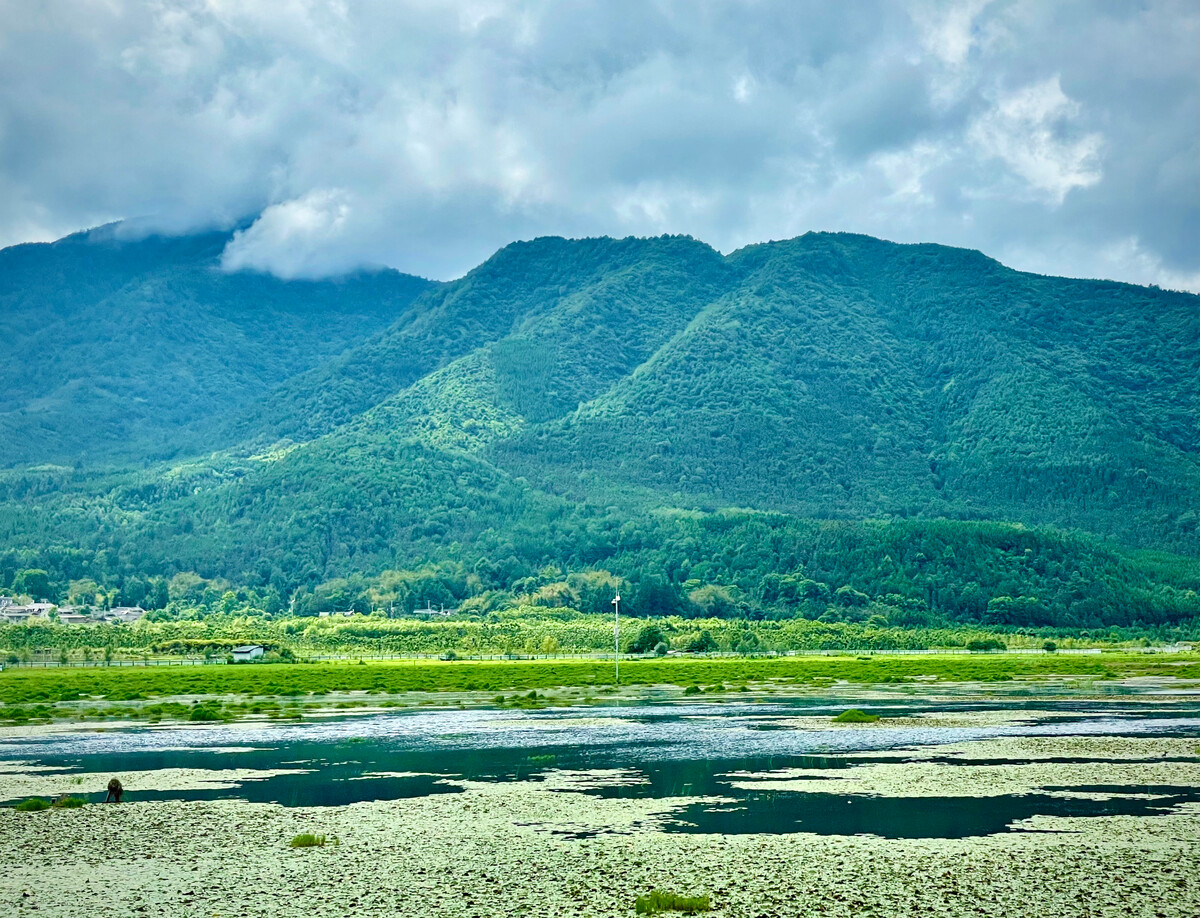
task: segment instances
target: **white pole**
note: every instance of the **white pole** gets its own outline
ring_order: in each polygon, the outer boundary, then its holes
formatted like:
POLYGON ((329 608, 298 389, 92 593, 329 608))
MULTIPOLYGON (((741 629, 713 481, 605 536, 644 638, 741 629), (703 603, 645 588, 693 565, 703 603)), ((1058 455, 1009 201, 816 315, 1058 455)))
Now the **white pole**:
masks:
POLYGON ((619 605, 621 598, 618 591, 612 603, 614 606, 614 661, 615 681, 619 686, 619 605))

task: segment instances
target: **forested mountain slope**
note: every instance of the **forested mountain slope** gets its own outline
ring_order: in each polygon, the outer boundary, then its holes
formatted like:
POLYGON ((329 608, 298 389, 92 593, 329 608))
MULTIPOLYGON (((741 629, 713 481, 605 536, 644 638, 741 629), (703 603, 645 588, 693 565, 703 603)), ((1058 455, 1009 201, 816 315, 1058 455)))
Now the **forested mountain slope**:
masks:
POLYGON ((188 571, 285 598, 349 581, 363 585, 382 571, 456 564, 454 576, 404 574, 429 586, 412 601, 526 594, 583 602, 589 577, 621 576, 644 609, 773 614, 880 603, 900 614, 1017 624, 1177 623, 1194 613, 1196 543, 1198 326, 1196 297, 1149 288, 1019 274, 978 253, 932 245, 904 246, 847 234, 815 234, 723 255, 690 238, 538 240, 510 245, 458 281, 435 285, 386 271, 311 285, 217 270, 223 236, 125 243, 82 237, 0 253, 7 359, 36 349, 48 367, 41 378, 24 378, 0 402, 10 471, 0 472, 0 591, 24 568, 47 568, 61 593, 81 576, 121 587, 188 571))
POLYGON ((509 245, 461 279, 430 292, 418 305, 384 332, 338 358, 288 382, 242 415, 232 429, 244 438, 307 440, 329 432, 461 357, 472 356, 465 368, 450 370, 443 388, 449 398, 456 376, 479 376, 467 368, 480 361, 492 367, 499 360, 499 377, 488 383, 504 388, 480 393, 480 412, 511 409, 539 420, 575 408, 584 396, 601 390, 583 379, 597 373, 609 382, 650 354, 640 334, 662 341, 714 295, 729 272, 721 255, 707 246, 682 236, 653 239, 542 239, 509 245), (623 326, 642 310, 633 338, 622 339, 623 326), (600 367, 599 348, 612 366, 600 367))
POLYGON ((46 244, 20 245, 0 251, 0 364, 5 370, 0 392, 0 467, 42 463, 114 464, 205 451, 233 442, 214 439, 224 415, 299 373, 340 354, 390 325, 430 283, 392 271, 371 272, 326 282, 282 281, 262 274, 220 271, 219 258, 230 234, 214 233, 178 238, 125 239, 111 226, 46 244))
POLYGON ((751 247, 729 257, 738 281, 639 369, 569 417, 497 444, 489 454, 502 467, 577 495, 647 487, 686 503, 783 508, 804 515, 925 515, 1004 518, 1090 529, 1136 544, 1194 545, 1196 531, 1198 326, 1195 297, 1126 285, 1023 275, 973 252, 936 246, 901 246, 844 234, 812 234, 787 242, 751 247))

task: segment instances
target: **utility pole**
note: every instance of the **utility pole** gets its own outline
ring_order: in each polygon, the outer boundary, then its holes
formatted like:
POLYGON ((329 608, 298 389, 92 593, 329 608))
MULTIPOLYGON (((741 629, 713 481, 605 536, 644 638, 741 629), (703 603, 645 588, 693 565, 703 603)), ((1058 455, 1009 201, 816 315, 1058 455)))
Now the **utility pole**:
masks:
POLYGON ((612 601, 614 608, 614 663, 615 681, 619 686, 619 605, 621 598, 618 591, 612 601))

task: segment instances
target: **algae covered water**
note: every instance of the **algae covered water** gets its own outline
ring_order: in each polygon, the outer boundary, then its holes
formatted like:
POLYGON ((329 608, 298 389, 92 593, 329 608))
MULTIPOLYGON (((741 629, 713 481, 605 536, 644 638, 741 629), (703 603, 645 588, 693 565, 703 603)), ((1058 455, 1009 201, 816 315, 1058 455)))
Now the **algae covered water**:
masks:
MULTIPOLYGON (((466 781, 550 781, 561 772, 597 775, 574 791, 601 797, 680 798, 659 828, 669 832, 734 834, 807 832, 831 835, 873 834, 888 837, 964 837, 1019 830, 1019 823, 1034 816, 1156 815, 1200 799, 1197 788, 1110 785, 1036 788, 1027 793, 971 796, 906 796, 903 789, 885 795, 771 788, 770 775, 805 768, 811 783, 872 763, 930 759, 937 746, 992 738, 1042 736, 1198 736, 1194 704, 1165 696, 1161 699, 941 701, 935 709, 944 719, 987 721, 980 713, 1017 710, 1019 716, 994 725, 929 726, 912 717, 935 708, 913 698, 878 701, 870 706, 885 719, 867 727, 823 726, 843 704, 834 699, 560 708, 524 711, 431 709, 283 724, 245 723, 215 726, 141 726, 0 740, 0 761, 22 762, 32 770, 53 770, 68 787, 72 775, 98 773, 126 774, 129 800, 198 800, 231 798, 293 806, 341 806, 360 802, 460 793, 466 781), (138 789, 138 774, 183 768, 230 779, 178 790, 138 789), (737 775, 762 775, 769 779, 746 789, 737 775)), ((949 757, 938 760, 949 766, 982 762, 949 757)))

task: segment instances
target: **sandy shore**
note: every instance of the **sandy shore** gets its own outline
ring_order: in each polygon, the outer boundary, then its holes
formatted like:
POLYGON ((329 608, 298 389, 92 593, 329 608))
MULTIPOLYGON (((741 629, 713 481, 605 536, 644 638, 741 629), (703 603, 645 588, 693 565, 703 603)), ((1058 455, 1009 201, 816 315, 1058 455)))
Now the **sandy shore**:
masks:
MULTIPOLYGON (((187 787, 251 777, 244 769, 197 774, 195 770, 163 769, 128 775, 132 802, 30 813, 0 810, 0 901, 6 914, 54 916, 432 916, 632 916, 634 897, 654 887, 710 896, 718 916, 866 915, 1189 916, 1200 914, 1200 805, 1153 817, 1034 818, 1020 825, 1032 831, 954 840, 907 840, 803 834, 730 836, 667 834, 658 829, 671 810, 698 798, 606 800, 582 792, 599 783, 639 781, 636 772, 549 772, 543 782, 461 783, 463 793, 332 808, 296 808, 231 801, 192 803, 135 801, 138 786, 187 787), (287 842, 303 831, 336 836, 340 844, 293 851, 287 842)), ((976 795, 996 785, 1006 793, 1079 782, 1192 784, 1197 765, 1135 760, 1196 755, 1195 740, 1041 737, 1034 740, 997 740, 929 750, 929 758, 947 755, 1004 762, 989 765, 871 764, 833 772, 849 793, 976 795), (1108 764, 1053 761, 1082 755, 1112 759, 1108 764)), ((2 780, 55 783, 55 773, 10 762, 2 780)), ((106 776, 84 776, 88 787, 106 776)))

